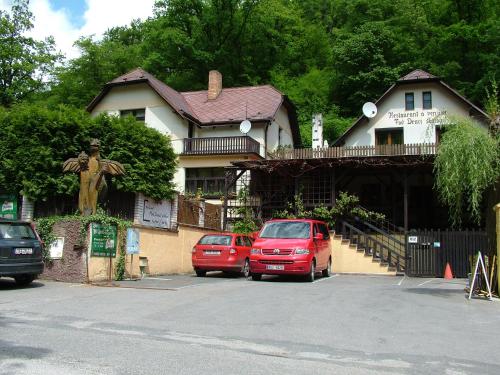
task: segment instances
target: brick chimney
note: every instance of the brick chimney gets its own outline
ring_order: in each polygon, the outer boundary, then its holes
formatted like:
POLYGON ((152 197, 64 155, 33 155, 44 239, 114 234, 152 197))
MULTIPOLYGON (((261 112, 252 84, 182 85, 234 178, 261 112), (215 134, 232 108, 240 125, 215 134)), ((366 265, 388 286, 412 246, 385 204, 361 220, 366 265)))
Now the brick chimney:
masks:
POLYGON ((216 70, 211 70, 209 73, 208 94, 208 98, 209 100, 213 100, 217 98, 221 92, 222 88, 222 76, 220 72, 216 70))

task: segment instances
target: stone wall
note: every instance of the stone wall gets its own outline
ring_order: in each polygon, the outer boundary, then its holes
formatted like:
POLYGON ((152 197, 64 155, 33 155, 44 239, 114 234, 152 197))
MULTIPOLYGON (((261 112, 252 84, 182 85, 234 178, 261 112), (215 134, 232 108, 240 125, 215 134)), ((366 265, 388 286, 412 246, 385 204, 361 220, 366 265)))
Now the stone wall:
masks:
POLYGON ((85 282, 87 273, 87 245, 80 246, 80 221, 64 221, 55 224, 53 230, 56 237, 64 237, 64 243, 62 259, 54 259, 46 263, 44 273, 39 277, 53 280, 69 282, 85 282))

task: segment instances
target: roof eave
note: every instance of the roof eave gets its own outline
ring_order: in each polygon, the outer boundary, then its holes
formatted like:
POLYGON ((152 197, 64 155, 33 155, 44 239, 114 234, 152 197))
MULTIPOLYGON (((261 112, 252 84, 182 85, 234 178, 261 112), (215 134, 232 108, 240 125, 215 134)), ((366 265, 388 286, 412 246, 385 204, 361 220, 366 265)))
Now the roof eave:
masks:
POLYGON ((136 79, 132 81, 112 82, 107 83, 100 92, 85 109, 89 112, 92 112, 102 99, 106 95, 107 95, 112 88, 122 86, 126 86, 136 84, 145 83, 158 95, 173 108, 176 113, 183 118, 187 120, 195 123, 200 125, 200 121, 196 118, 188 113, 187 113, 181 109, 178 109, 154 87, 151 83, 147 78, 143 78, 139 79, 136 79))

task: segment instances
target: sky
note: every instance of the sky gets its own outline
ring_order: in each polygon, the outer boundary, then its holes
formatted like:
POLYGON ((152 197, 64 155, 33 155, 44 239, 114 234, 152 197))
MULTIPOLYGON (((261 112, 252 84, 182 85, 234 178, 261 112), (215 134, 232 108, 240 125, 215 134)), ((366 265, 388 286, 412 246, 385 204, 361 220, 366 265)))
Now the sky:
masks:
MULTIPOLYGON (((30 9, 34 16, 34 27, 31 32, 31 36, 37 39, 42 39, 51 35, 55 38, 56 46, 67 58, 74 58, 79 56, 78 49, 73 47, 73 43, 81 36, 94 35, 95 39, 99 39, 106 30, 112 27, 128 25, 133 20, 138 18, 145 19, 152 16, 152 11, 155 0, 30 0, 30 9)), ((0 10, 10 11, 11 6, 11 0, 0 0, 0 10)))

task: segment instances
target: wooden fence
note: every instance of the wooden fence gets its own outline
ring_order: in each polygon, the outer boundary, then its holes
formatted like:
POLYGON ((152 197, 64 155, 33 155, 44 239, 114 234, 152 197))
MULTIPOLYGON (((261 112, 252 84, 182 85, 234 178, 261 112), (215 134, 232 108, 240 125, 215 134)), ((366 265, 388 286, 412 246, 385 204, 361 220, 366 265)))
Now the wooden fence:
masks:
POLYGON ((363 157, 388 156, 404 156, 435 155, 437 148, 437 144, 398 144, 388 145, 368 146, 336 147, 295 149, 284 149, 274 152, 269 155, 272 159, 305 159, 328 158, 340 158, 363 157))
POLYGON ((455 277, 464 278, 471 272, 470 259, 480 251, 484 254, 488 254, 491 250, 486 231, 479 230, 465 230, 461 231, 445 230, 416 230, 408 233, 407 240, 407 260, 409 264, 407 272, 410 276, 435 277, 443 277, 446 264, 449 263, 455 277))
POLYGON ((182 195, 179 195, 178 218, 178 223, 186 224, 196 226, 217 230, 221 230, 221 226, 222 222, 221 217, 221 206, 207 203, 205 201, 193 199, 189 199, 182 195))

